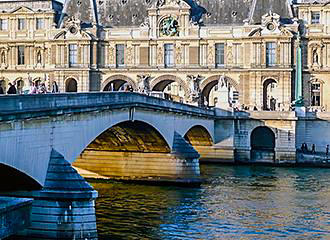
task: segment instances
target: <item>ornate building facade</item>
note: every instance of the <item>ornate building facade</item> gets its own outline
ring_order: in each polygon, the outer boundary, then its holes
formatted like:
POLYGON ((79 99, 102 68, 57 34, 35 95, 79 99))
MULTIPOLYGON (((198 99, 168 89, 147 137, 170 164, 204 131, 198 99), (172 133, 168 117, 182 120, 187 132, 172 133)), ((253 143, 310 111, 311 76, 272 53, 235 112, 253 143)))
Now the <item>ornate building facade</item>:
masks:
POLYGON ((0 0, 0 86, 6 91, 10 82, 15 83, 20 92, 29 87, 33 81, 37 84, 44 83, 51 89, 55 81, 59 87, 60 92, 115 91, 129 87, 136 91, 149 92, 153 95, 166 96, 174 100, 194 104, 216 106, 226 108, 246 106, 250 109, 281 110, 288 110, 295 97, 295 88, 298 45, 302 50, 302 80, 304 104, 308 107, 330 110, 330 96, 325 94, 330 82, 328 71, 330 70, 330 4, 322 1, 254 0, 219 1, 169 0, 105 0, 101 1, 85 0, 67 0, 64 5, 54 0, 38 0, 20 1, 0 0))

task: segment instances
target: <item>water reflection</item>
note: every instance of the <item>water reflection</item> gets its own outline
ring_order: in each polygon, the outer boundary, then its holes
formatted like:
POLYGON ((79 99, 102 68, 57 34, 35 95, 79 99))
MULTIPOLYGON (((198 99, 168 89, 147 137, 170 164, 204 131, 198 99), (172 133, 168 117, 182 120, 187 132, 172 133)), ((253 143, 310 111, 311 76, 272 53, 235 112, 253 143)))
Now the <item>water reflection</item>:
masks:
POLYGON ((278 239, 282 238, 291 239, 326 239, 330 234, 330 207, 328 202, 330 198, 330 174, 329 169, 290 169, 282 168, 242 166, 238 167, 211 165, 203 165, 201 170, 205 183, 199 188, 188 188, 156 186, 150 186, 116 183, 103 183, 93 182, 92 184, 99 192, 100 197, 96 205, 99 239, 164 239, 168 240, 185 239, 278 239))

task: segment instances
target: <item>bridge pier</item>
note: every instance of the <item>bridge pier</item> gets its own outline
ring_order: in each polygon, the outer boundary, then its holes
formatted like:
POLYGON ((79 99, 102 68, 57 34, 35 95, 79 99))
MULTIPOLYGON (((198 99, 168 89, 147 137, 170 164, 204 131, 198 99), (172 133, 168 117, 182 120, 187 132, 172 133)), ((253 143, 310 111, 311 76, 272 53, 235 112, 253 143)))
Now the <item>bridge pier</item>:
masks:
POLYGON ((53 150, 52 151, 44 188, 39 191, 19 192, 7 193, 7 195, 18 197, 28 197, 33 198, 31 214, 31 226, 13 236, 15 240, 20 239, 28 240, 31 239, 61 239, 97 240, 97 232, 94 200, 97 198, 97 192, 72 168, 70 163, 65 160, 62 155, 53 150))
POLYGON ((234 161, 234 152, 232 147, 221 147, 214 145, 212 146, 193 146, 195 149, 200 155, 200 162, 203 163, 233 163, 234 161))

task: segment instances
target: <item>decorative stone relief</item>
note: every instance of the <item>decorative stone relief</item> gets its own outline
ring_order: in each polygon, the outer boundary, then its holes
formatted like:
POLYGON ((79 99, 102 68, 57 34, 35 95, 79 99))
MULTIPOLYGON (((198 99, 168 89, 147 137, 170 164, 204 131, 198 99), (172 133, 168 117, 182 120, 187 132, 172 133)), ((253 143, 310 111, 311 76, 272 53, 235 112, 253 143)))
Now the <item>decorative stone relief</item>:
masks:
POLYGON ((127 47, 127 49, 126 60, 127 64, 132 64, 133 54, 133 48, 134 47, 131 46, 127 47))
POLYGON ((112 47, 109 47, 109 63, 111 64, 115 64, 114 51, 115 51, 114 47, 110 46, 112 47))
POLYGON ((178 36, 179 33, 178 28, 178 21, 172 16, 166 18, 161 21, 159 29, 160 29, 160 36, 178 36))
POLYGON ((178 45, 176 49, 176 63, 178 64, 182 64, 182 56, 183 58, 182 53, 182 46, 180 45, 178 45))
POLYGON ((213 45, 209 45, 208 48, 208 63, 210 64, 214 64, 215 60, 214 52, 214 48, 213 45))
POLYGON ((160 46, 159 45, 157 52, 157 64, 159 65, 163 64, 163 48, 160 46))
POLYGON ((227 64, 232 64, 233 63, 233 59, 232 46, 227 46, 227 64))

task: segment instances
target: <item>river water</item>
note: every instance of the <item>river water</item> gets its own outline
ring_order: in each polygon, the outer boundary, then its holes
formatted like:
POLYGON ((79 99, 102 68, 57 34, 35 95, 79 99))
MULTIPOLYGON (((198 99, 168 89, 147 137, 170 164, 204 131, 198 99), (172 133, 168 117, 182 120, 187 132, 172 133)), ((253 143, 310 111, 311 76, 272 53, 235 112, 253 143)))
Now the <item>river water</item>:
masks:
POLYGON ((304 168, 280 168, 257 166, 237 166, 201 165, 201 175, 205 181, 200 187, 190 188, 162 186, 151 186, 113 182, 91 182, 99 194, 96 205, 99 239, 155 239, 159 240, 204 239, 295 239, 303 240, 330 239, 330 169, 304 168))

